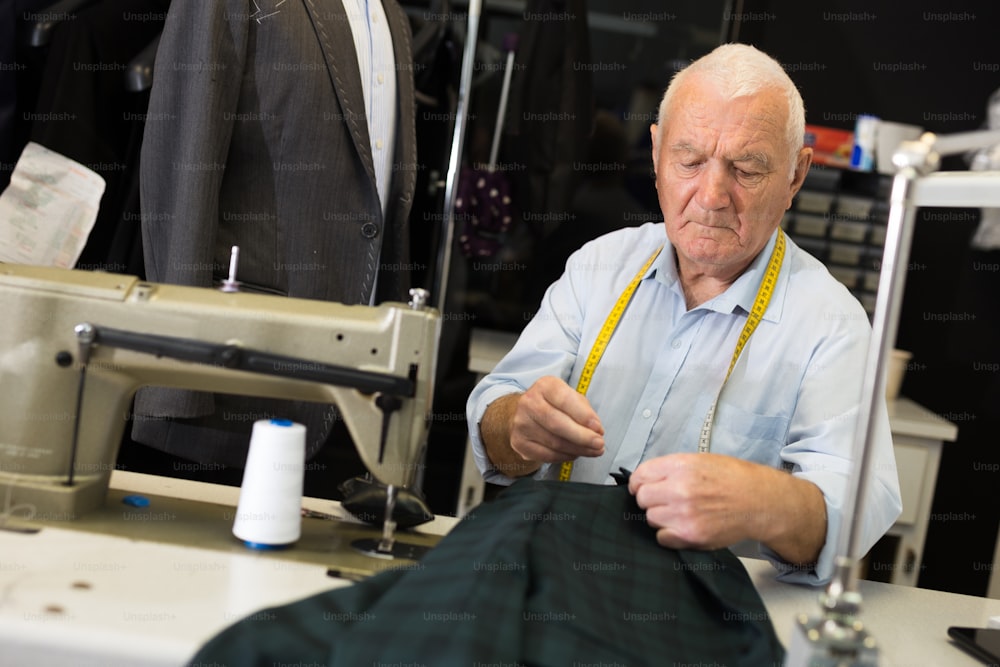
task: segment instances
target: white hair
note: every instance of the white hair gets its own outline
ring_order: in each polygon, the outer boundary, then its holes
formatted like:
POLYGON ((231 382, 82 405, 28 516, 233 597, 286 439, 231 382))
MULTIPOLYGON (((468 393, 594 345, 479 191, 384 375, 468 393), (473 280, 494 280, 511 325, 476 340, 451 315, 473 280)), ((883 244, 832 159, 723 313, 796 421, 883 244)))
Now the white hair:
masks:
POLYGON ((723 96, 729 99, 757 94, 767 89, 776 89, 782 93, 787 102, 788 116, 786 126, 786 139, 788 143, 793 170, 799 150, 803 147, 805 131, 805 113, 803 101, 798 90, 783 68, 775 59, 750 45, 732 43, 722 45, 698 59, 674 75, 661 100, 658 116, 658 131, 662 137, 669 107, 676 91, 692 76, 697 76, 711 82, 723 96))

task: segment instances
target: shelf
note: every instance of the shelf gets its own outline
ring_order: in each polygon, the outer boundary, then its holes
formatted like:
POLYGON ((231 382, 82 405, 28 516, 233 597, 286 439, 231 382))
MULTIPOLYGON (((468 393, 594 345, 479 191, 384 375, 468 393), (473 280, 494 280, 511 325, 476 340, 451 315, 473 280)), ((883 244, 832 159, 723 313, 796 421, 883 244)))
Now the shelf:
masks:
POLYGON ((796 244, 825 264, 833 276, 851 291, 871 316, 873 312, 879 277, 877 268, 883 253, 891 177, 869 172, 858 172, 826 166, 813 166, 781 225, 796 244))

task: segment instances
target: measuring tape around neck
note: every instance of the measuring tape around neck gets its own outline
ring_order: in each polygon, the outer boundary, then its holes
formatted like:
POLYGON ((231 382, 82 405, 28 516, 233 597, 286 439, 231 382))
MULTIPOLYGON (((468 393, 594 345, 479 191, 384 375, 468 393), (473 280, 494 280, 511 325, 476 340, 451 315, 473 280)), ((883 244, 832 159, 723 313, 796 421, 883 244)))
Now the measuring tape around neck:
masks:
MULTIPOLYGON (((783 231, 779 228, 777 238, 753 305, 733 353, 726 376, 710 408, 703 425, 699 441, 699 452, 709 452, 712 425, 717 404, 723 388, 738 360, 743 349, 765 313, 773 292, 784 256, 785 240, 783 231)), ((650 257, 618 298, 601 329, 587 359, 576 388, 579 393, 586 394, 594 372, 623 314, 643 277, 662 250, 662 245, 650 257)), ((573 468, 573 460, 561 463, 559 481, 569 481, 573 468)))
MULTIPOLYGON (((619 297, 606 319, 592 347, 578 381, 576 390, 580 393, 585 395, 589 386, 595 370, 622 316, 633 296, 639 284, 664 247, 660 246, 648 259, 639 271, 633 278, 619 297)), ((559 481, 569 481, 573 468, 573 460, 561 463, 559 481)))
POLYGON ((785 239, 783 231, 779 228, 775 244, 764 275, 762 279, 752 308, 734 349, 726 375, 707 413, 700 433, 698 451, 702 453, 709 451, 714 418, 718 402, 722 392, 740 356, 743 349, 760 322, 769 304, 779 274, 785 251, 785 239))

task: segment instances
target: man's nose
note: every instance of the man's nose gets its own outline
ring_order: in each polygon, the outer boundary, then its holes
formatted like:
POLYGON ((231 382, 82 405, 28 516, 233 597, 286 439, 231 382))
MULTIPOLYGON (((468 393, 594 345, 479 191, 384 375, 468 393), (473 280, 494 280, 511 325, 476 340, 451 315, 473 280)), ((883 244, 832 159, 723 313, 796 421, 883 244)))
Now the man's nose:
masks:
POLYGON ((731 177, 727 168, 723 165, 716 163, 709 163, 703 171, 696 196, 696 201, 704 210, 720 210, 729 207, 731 201, 729 190, 731 177))

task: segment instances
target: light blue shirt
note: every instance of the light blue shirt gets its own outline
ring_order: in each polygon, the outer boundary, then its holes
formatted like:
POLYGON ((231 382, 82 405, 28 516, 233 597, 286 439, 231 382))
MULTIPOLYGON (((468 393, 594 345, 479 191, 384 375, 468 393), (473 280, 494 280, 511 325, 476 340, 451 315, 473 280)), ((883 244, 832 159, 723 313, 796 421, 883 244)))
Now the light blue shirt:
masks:
MULTIPOLYGON (((580 458, 574 463, 573 481, 612 484, 609 474, 621 467, 633 471, 641 461, 675 452, 696 452, 703 420, 724 379, 735 345, 751 308, 776 239, 776 233, 746 272, 720 295, 689 311, 678 279, 675 257, 661 222, 615 231, 585 245, 568 259, 564 275, 548 289, 538 312, 524 329, 513 349, 475 388, 468 401, 468 418, 476 462, 487 481, 506 485, 512 481, 490 465, 477 428, 488 405, 505 394, 524 391, 543 375, 557 376, 575 387, 590 349, 619 295, 659 244, 667 244, 641 282, 593 376, 587 395, 605 430, 606 453, 598 458, 580 458)), ((814 258, 787 239, 785 256, 770 304, 724 388, 717 407, 710 451, 784 469, 819 486, 827 507, 827 539, 815 570, 807 571, 785 565, 774 553, 761 546, 761 553, 779 567, 781 580, 818 584, 832 577, 849 473, 854 455, 854 434, 870 332, 868 316, 855 298, 814 258)), ((859 547, 866 552, 890 527, 901 512, 899 486, 885 403, 874 415, 877 435, 866 499, 862 500, 864 533, 859 547)), ((546 465, 535 474, 537 478, 557 479, 558 465, 546 465)))

